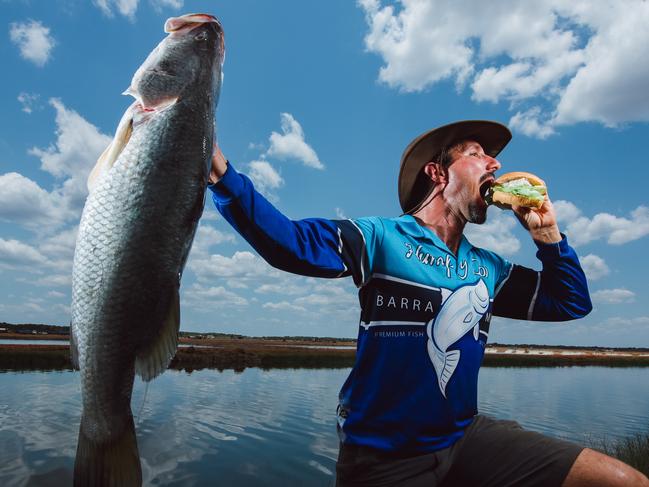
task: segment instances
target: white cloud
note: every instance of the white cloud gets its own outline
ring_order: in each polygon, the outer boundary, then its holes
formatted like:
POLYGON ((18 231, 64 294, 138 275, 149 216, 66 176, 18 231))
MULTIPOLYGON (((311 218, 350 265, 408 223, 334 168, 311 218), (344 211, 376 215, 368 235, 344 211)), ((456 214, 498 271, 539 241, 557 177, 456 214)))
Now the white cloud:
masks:
POLYGON ((45 276, 34 281, 33 284, 44 287, 63 287, 67 288, 71 287, 72 281, 72 277, 71 273, 59 274, 49 274, 45 276))
POLYGON ((18 95, 17 100, 21 103, 22 107, 21 110, 26 113, 31 114, 36 107, 37 109, 37 103, 39 98, 39 94, 33 94, 22 92, 18 95))
POLYGON ((0 237, 0 267, 12 269, 21 268, 30 271, 37 271, 46 261, 45 257, 35 248, 22 242, 15 240, 5 240, 0 237))
POLYGON ((61 209, 62 204, 60 195, 56 193, 49 193, 33 181, 15 172, 0 175, 0 220, 16 223, 31 229, 38 229, 42 226, 48 226, 60 224, 64 219, 66 212, 61 209))
POLYGON ((473 49, 465 44, 468 28, 467 22, 461 18, 460 12, 451 8, 443 10, 432 2, 407 0, 401 2, 403 9, 397 13, 394 6, 381 7, 379 0, 360 0, 359 3, 365 12, 369 30, 365 38, 365 44, 368 51, 380 54, 386 64, 380 69, 379 79, 392 87, 408 91, 419 91, 438 81, 449 78, 454 78, 461 84, 473 70, 472 63, 473 49))
POLYGON ((254 184, 256 189, 271 200, 277 200, 277 196, 272 192, 284 185, 284 180, 271 164, 264 160, 256 160, 249 163, 249 168, 248 175, 254 184))
POLYGON ((594 281, 599 279, 609 274, 610 270, 608 266, 604 260, 600 257, 594 254, 588 254, 580 259, 581 264, 584 271, 588 279, 589 280, 594 281))
POLYGON ((523 112, 517 112, 509 121, 509 125, 512 130, 516 130, 526 135, 540 139, 545 139, 555 133, 552 122, 551 120, 541 120, 542 115, 540 107, 535 107, 523 112))
POLYGON ((649 67, 645 60, 645 46, 649 44, 649 2, 638 0, 604 0, 595 4, 586 0, 541 0, 532 3, 507 0, 488 2, 465 0, 444 3, 433 0, 404 0, 386 7, 381 0, 359 0, 369 28, 365 41, 366 50, 380 55, 384 63, 379 72, 379 80, 402 91, 421 91, 442 80, 453 80, 459 90, 469 84, 474 101, 493 102, 509 101, 516 114, 512 117, 514 128, 528 135, 543 138, 551 134, 557 126, 584 121, 597 121, 609 126, 627 122, 649 120, 649 98, 645 96, 649 67), (520 106, 531 101, 534 108, 520 106), (546 112, 537 111, 542 102, 546 112))
POLYGON ((46 27, 39 21, 31 20, 25 22, 19 22, 10 24, 10 37, 12 42, 17 45, 23 58, 34 63, 40 67, 44 66, 50 58, 51 52, 56 43, 54 39, 50 34, 50 29, 46 27))
POLYGON ((582 245, 598 239, 605 239, 609 244, 620 245, 643 237, 649 234, 649 207, 639 206, 630 213, 630 218, 619 217, 606 213, 598 213, 592 218, 585 217, 579 209, 571 202, 560 200, 553 203, 557 214, 557 219, 565 225, 565 231, 574 246, 582 245))
POLYGON ((59 233, 46 237, 41 237, 40 243, 38 247, 41 252, 47 257, 48 267, 57 271, 71 274, 78 227, 76 226, 60 231, 59 233))
POLYGON ((92 0, 98 8, 99 7, 106 16, 110 17, 114 16, 113 9, 116 9, 118 13, 130 19, 131 21, 135 19, 135 14, 138 7, 139 0, 92 0))
POLYGON ((208 225, 201 223, 198 228, 193 243, 191 253, 192 257, 206 257, 211 248, 219 244, 226 242, 233 243, 235 242, 235 238, 234 234, 227 232, 222 232, 208 225))
POLYGON ((183 292, 183 300, 195 307, 206 309, 204 310, 226 306, 245 306, 249 303, 246 299, 229 290, 222 286, 205 287, 195 283, 190 288, 183 292))
POLYGON ((57 138, 56 142, 46 149, 32 148, 29 153, 40 158, 42 163, 42 169, 57 177, 72 176, 82 173, 84 181, 97 159, 110 142, 112 138, 100 132, 94 125, 90 123, 73 110, 66 108, 60 99, 52 98, 49 103, 56 109, 56 132, 57 138))
POLYGON ((301 282, 296 282, 298 278, 294 277, 285 279, 281 282, 277 283, 269 283, 263 284, 256 289, 255 292, 264 294, 273 293, 284 295, 299 295, 306 294, 309 288, 301 282))
POLYGON ((355 288, 349 279, 329 279, 316 281, 306 295, 298 298, 294 300, 293 304, 301 307, 310 308, 316 312, 321 312, 326 309, 328 313, 339 312, 345 313, 348 316, 352 316, 358 313, 358 300, 355 288))
POLYGON ((613 126, 628 122, 649 120, 649 100, 646 94, 647 79, 649 78, 649 64, 646 60, 646 47, 649 43, 649 2, 634 0, 613 0, 588 6, 588 2, 584 0, 574 6, 576 20, 595 31, 584 51, 585 63, 570 80, 557 107, 556 122, 562 124, 570 124, 583 121, 597 121, 607 126, 613 126))
POLYGON ((60 212, 68 212, 62 217, 78 219, 87 195, 86 179, 99 156, 111 141, 111 137, 104 134, 73 110, 66 108, 60 99, 52 98, 49 103, 56 109, 56 132, 57 140, 47 148, 43 149, 35 147, 30 149, 29 153, 40 158, 41 162, 41 169, 64 181, 53 193, 53 197, 59 198, 60 212))
POLYGON ((597 291, 592 294, 592 298, 595 303, 616 304, 633 302, 636 294, 629 290, 621 288, 615 289, 606 289, 597 291))
POLYGON ((640 316, 638 317, 629 318, 621 317, 612 317, 605 320, 604 324, 608 327, 612 325, 618 327, 616 326, 633 325, 649 325, 649 316, 640 316))
POLYGON ((469 224, 466 228, 466 235, 468 239, 473 245, 490 250, 502 255, 511 255, 517 252, 520 248, 521 244, 517 237, 512 232, 513 228, 517 225, 517 221, 507 212, 490 207, 486 223, 479 225, 469 224))
POLYGON ((237 251, 230 258, 219 254, 211 255, 203 259, 195 259, 189 262, 188 266, 196 275, 200 281, 211 281, 215 279, 224 278, 251 279, 276 275, 280 272, 275 270, 259 257, 247 251, 237 251))
POLYGON ((248 285, 245 283, 235 278, 231 279, 226 279, 225 283, 228 288, 237 289, 247 289, 248 285))
POLYGON ((269 137, 270 145, 266 155, 284 160, 289 159, 296 159, 302 162, 306 166, 318 169, 324 169, 324 165, 322 164, 313 148, 305 142, 305 137, 302 127, 292 115, 288 113, 281 113, 281 127, 283 135, 273 131, 269 137))
POLYGON ((290 311, 305 312, 306 310, 304 307, 298 306, 285 301, 275 303, 273 302, 266 302, 261 306, 266 309, 277 310, 290 311))
POLYGON ((171 8, 177 10, 183 8, 184 4, 184 0, 151 0, 151 3, 156 10, 159 11, 163 8, 171 8))

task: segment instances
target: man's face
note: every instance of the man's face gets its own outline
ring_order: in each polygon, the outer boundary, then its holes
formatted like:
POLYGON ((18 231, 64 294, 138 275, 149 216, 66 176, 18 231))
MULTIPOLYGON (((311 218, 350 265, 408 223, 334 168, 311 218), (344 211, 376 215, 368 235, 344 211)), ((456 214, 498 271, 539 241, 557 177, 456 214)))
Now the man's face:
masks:
POLYGON ((475 141, 469 140, 460 143, 451 149, 452 162, 448 168, 448 183, 444 191, 445 197, 455 212, 459 213, 467 222, 480 224, 486 221, 487 204, 484 199, 484 194, 488 186, 494 179, 494 174, 501 166, 497 160, 485 154, 481 145, 475 141))

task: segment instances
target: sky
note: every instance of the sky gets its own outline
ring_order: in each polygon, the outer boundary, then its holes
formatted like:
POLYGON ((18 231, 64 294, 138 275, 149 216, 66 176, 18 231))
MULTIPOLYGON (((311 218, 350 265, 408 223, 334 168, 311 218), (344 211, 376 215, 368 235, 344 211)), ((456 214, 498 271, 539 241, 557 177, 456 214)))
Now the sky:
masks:
MULTIPOLYGON (((223 85, 217 113, 217 140, 233 166, 253 179, 257 188, 290 218, 327 217, 398 216, 397 179, 400 155, 411 139, 431 128, 462 119, 492 119, 507 124, 515 136, 499 157, 503 171, 532 171, 547 182, 561 228, 576 249, 588 278, 595 310, 586 318, 570 323, 548 324, 493 318, 490 342, 649 347, 649 292, 645 279, 649 274, 649 200, 646 181, 649 175, 649 101, 648 90, 649 1, 637 0, 442 1, 430 0, 233 1, 147 0, 0 0, 0 54, 2 61, 0 128, 0 322, 69 324, 71 272, 77 226, 87 193, 86 177, 109 142, 130 98, 121 94, 149 52, 164 36, 165 19, 193 11, 215 14, 224 26, 226 49, 223 85)), ((358 329, 358 293, 350 278, 329 280, 298 277, 270 268, 224 221, 208 200, 182 281, 181 292, 181 330, 267 336, 286 335, 356 337, 358 329)), ((510 213, 491 207, 485 225, 468 225, 466 235, 474 245, 491 249, 513 262, 540 269, 532 240, 510 213)))

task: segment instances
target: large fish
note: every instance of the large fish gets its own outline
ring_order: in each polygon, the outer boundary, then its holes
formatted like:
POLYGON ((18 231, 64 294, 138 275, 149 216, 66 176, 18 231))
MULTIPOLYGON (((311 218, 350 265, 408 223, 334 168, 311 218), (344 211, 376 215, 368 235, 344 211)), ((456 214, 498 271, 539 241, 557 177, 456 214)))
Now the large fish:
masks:
POLYGON ((73 482, 78 486, 128 486, 141 484, 141 469, 130 404, 135 372, 148 381, 163 372, 176 351, 179 322, 179 288, 181 276, 202 210, 214 138, 214 113, 221 86, 224 51, 223 31, 216 17, 203 14, 191 14, 167 20, 164 30, 169 34, 150 54, 135 74, 127 91, 135 100, 122 117, 113 141, 99 159, 88 180, 89 193, 80 222, 73 265, 71 339, 72 360, 80 369, 83 405, 73 482))
POLYGON ((473 336, 476 341, 479 336, 479 322, 487 311, 489 306, 489 298, 488 289, 481 279, 477 284, 462 287, 453 292, 444 302, 437 316, 427 324, 427 350, 437 375, 440 392, 446 398, 446 387, 459 362, 461 354, 460 350, 448 350, 448 348, 463 337, 468 331, 473 329, 473 336))

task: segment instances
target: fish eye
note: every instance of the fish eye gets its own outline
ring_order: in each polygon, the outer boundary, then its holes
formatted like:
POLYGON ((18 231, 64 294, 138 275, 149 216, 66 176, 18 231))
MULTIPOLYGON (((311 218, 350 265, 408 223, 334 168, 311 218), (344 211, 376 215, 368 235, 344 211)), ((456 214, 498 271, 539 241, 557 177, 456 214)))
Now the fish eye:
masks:
POLYGON ((194 36, 194 40, 199 41, 203 41, 207 40, 208 36, 207 32, 204 30, 203 30, 194 36))

